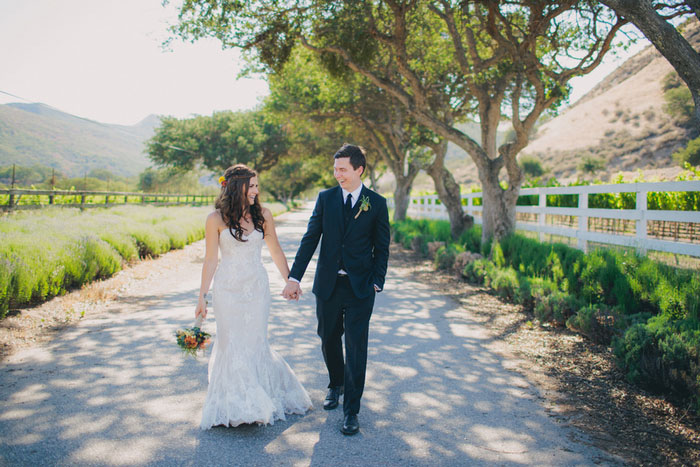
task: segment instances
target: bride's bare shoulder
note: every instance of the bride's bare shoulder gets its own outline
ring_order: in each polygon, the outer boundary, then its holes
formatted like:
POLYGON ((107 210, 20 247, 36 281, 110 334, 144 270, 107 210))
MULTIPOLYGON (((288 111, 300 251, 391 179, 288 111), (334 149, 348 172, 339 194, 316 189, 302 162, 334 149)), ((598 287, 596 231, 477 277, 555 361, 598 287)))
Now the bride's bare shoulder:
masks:
POLYGON ((272 213, 270 209, 264 206, 261 206, 262 213, 264 218, 266 219, 273 218, 272 213))
POLYGON ((209 214, 208 215, 206 220, 207 224, 214 224, 218 226, 223 225, 225 224, 222 216, 219 210, 215 210, 209 214))

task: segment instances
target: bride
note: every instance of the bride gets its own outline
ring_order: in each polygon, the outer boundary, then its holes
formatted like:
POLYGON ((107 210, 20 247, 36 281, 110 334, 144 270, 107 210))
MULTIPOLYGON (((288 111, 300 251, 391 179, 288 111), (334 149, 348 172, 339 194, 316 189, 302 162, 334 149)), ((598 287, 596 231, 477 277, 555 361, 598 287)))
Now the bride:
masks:
POLYGON ((200 427, 205 430, 217 425, 232 426, 255 423, 268 425, 290 413, 303 414, 312 407, 309 396, 283 358, 270 348, 267 337, 267 326, 270 304, 270 294, 268 277, 261 259, 261 247, 264 240, 279 271, 286 283, 289 272, 287 261, 278 240, 271 211, 261 206, 258 199, 258 179, 256 173, 244 165, 240 164, 228 168, 220 179, 223 188, 215 203, 216 210, 207 216, 205 231, 206 252, 203 267, 199 298, 194 317, 207 315, 205 296, 213 279, 213 304, 216 322, 216 337, 209 362, 208 373, 209 384, 200 427), (221 250, 221 260, 217 271, 218 254, 221 250))

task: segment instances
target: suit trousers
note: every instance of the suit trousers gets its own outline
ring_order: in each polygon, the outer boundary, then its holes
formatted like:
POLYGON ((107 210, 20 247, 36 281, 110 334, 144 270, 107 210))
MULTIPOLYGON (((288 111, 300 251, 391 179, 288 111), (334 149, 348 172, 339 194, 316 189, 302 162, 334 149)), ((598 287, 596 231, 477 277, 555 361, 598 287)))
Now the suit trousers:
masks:
POLYGON ((316 297, 318 325, 318 334, 321 338, 323 355, 328 370, 330 382, 329 387, 344 386, 344 396, 343 409, 345 415, 358 414, 360 407, 360 400, 364 389, 366 370, 369 323, 376 295, 374 292, 366 298, 360 299, 354 294, 348 276, 338 276, 334 290, 327 301, 316 297), (345 333, 345 360, 343 356, 342 337, 345 333))

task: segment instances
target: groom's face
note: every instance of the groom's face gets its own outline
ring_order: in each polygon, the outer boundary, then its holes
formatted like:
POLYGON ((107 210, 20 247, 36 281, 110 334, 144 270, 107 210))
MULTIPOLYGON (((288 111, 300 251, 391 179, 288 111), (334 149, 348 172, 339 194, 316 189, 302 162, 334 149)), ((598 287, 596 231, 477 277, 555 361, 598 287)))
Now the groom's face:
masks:
POLYGON ((355 169, 351 165, 349 157, 335 159, 334 166, 334 175, 341 187, 349 191, 353 191, 358 187, 361 182, 361 176, 363 169, 361 166, 355 169))

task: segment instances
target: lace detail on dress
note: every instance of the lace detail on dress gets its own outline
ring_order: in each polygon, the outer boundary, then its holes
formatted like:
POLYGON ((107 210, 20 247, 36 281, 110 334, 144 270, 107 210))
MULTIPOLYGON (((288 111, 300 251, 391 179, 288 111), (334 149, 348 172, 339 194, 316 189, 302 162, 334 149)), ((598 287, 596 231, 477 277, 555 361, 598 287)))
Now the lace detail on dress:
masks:
POLYGON ((216 320, 216 335, 209 363, 209 385, 202 415, 201 428, 206 429, 216 425, 236 426, 245 423, 273 424, 275 420, 285 419, 285 413, 303 414, 312 407, 310 398, 285 360, 270 348, 267 337, 267 326, 270 304, 270 294, 268 277, 261 258, 263 235, 257 231, 252 232, 245 242, 239 242, 227 230, 221 232, 219 240, 221 259, 214 278, 213 307, 216 320))

